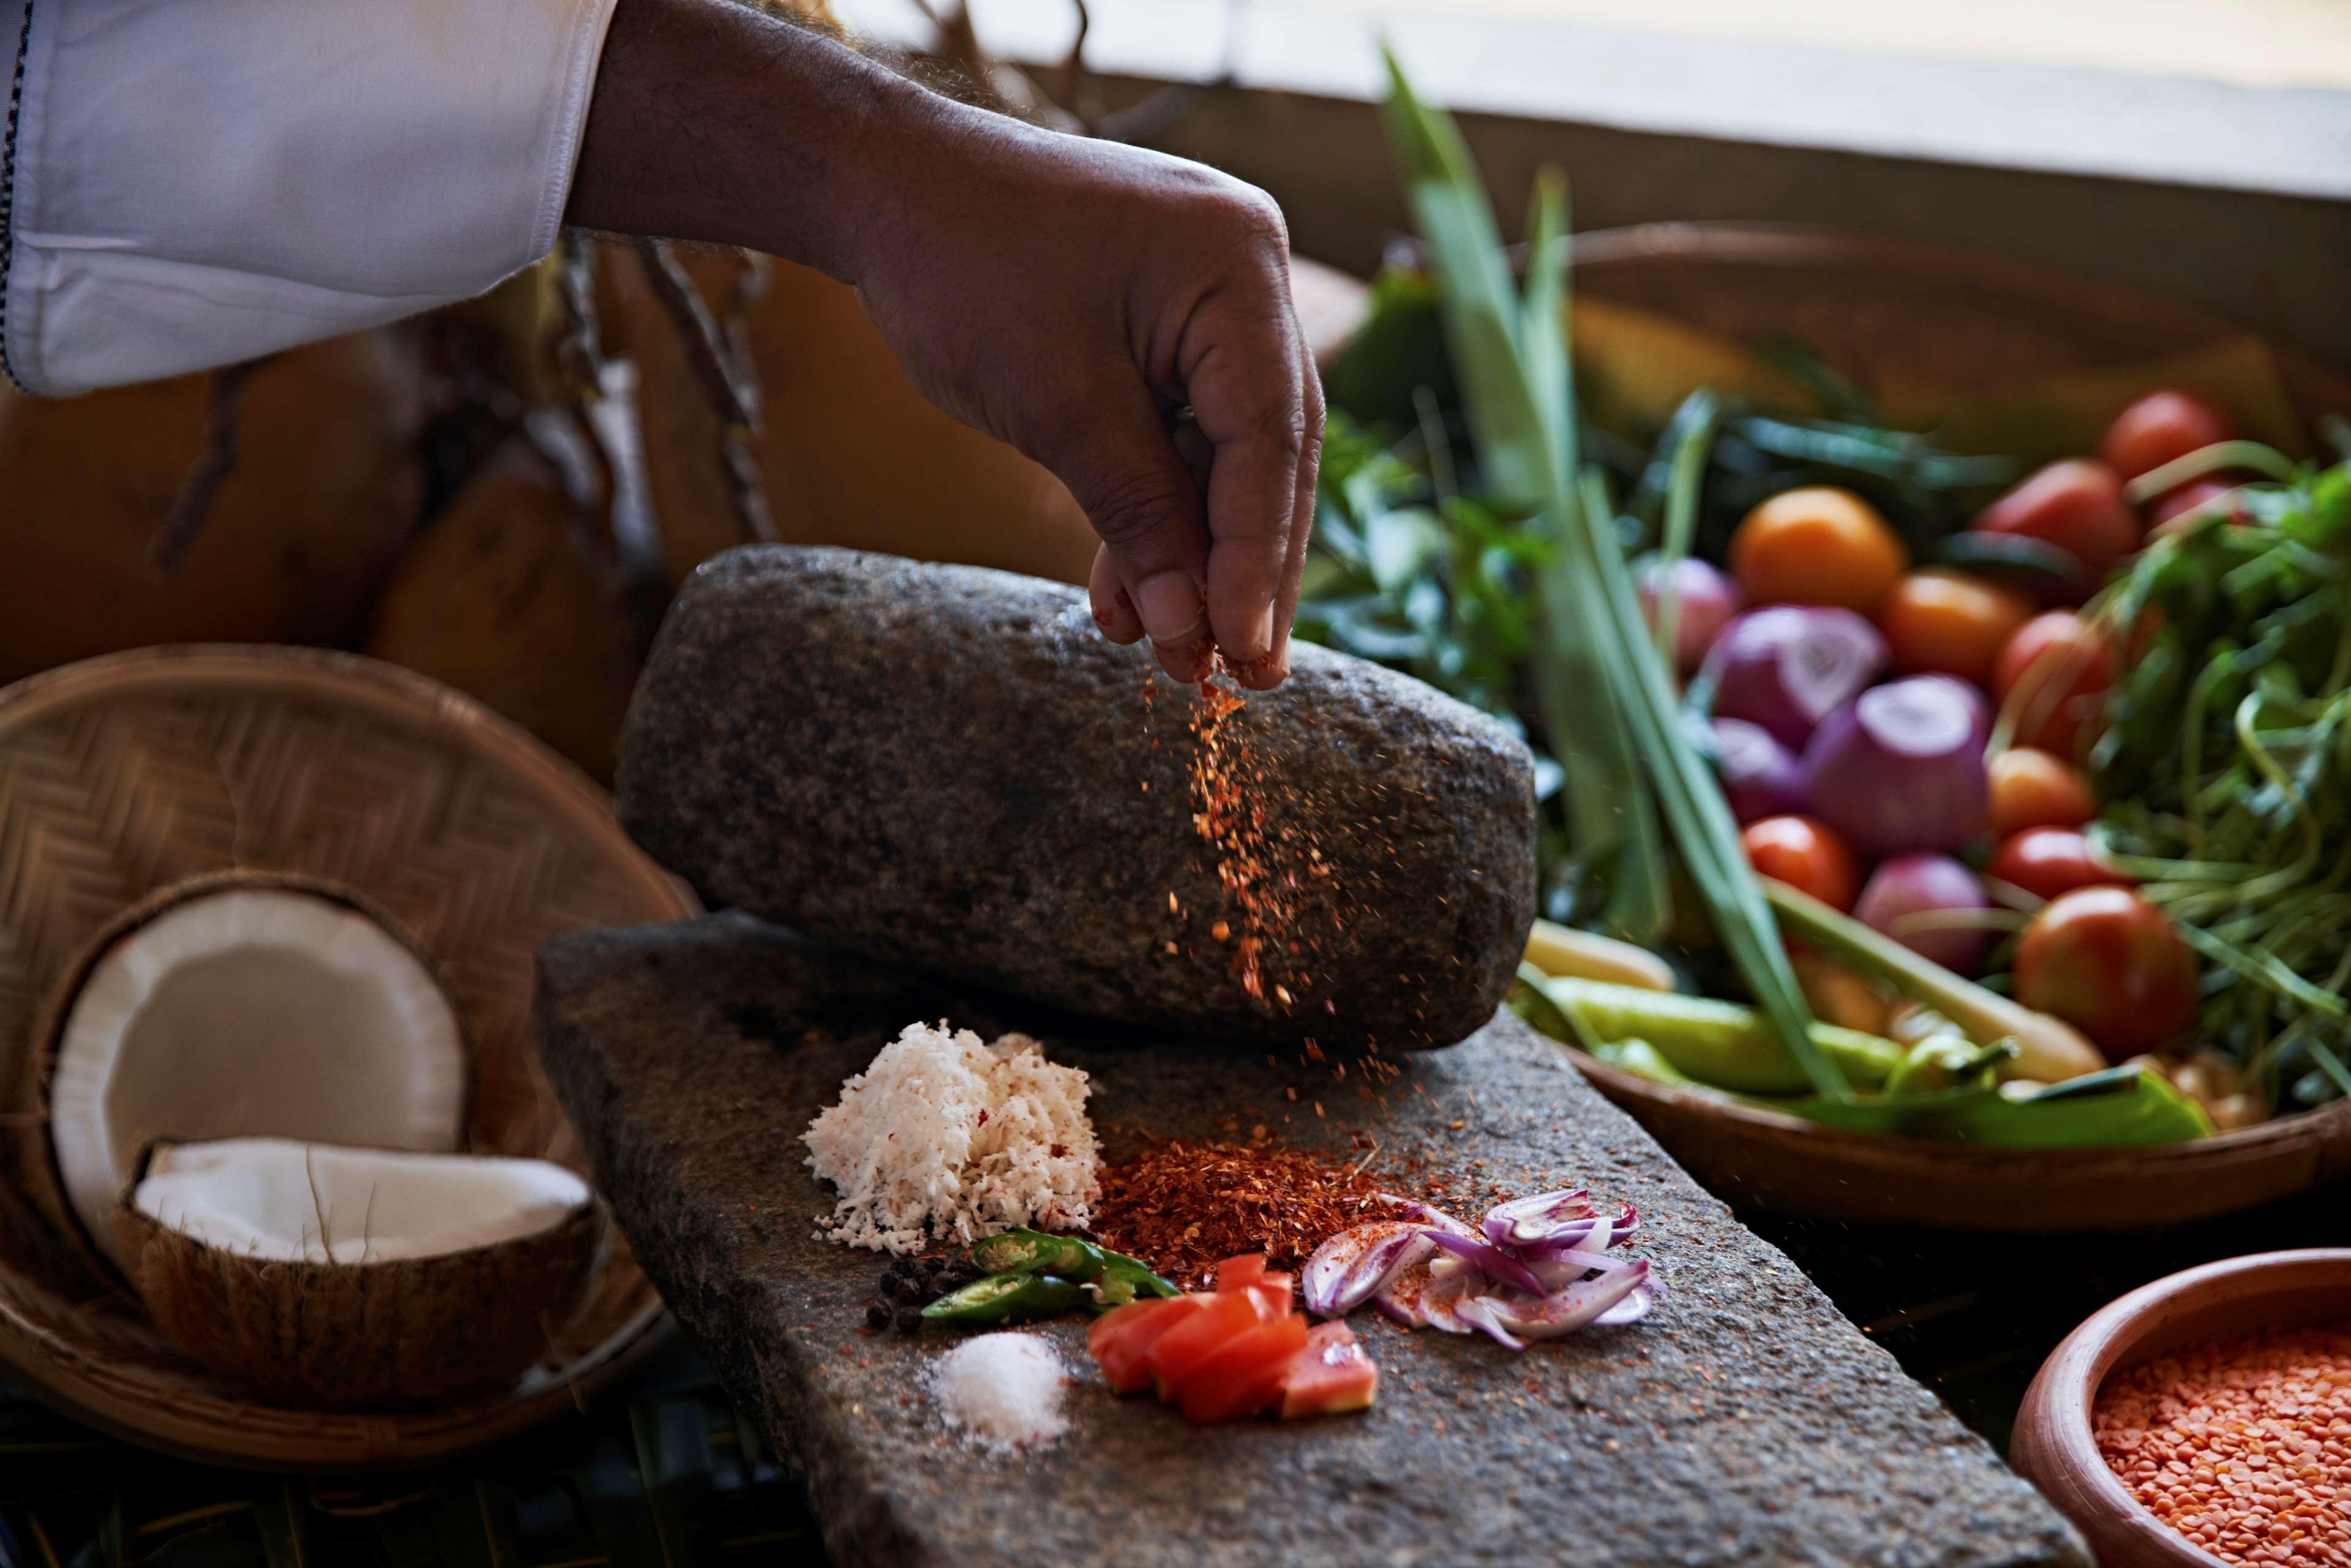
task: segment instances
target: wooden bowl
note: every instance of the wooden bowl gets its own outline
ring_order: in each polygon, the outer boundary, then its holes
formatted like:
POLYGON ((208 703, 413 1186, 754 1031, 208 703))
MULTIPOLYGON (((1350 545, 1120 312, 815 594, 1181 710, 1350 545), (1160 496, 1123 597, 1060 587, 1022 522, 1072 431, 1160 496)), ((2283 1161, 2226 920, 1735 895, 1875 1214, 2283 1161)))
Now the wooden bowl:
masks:
POLYGON ((1851 1132, 1656 1083, 1562 1046, 1587 1080, 1640 1123, 1696 1178, 1725 1199, 1777 1212, 1821 1218, 2007 1232, 2112 1231, 2162 1228, 2250 1208, 2351 1174, 2351 1101, 2191 1142, 2125 1150, 2007 1150, 1851 1132))
POLYGON ((47 1034, 93 946, 124 912, 166 890, 243 872, 342 887, 434 958, 448 983, 474 1056, 466 1146, 484 1152, 547 1157, 586 1173, 587 1162, 539 1067, 529 1015, 537 942, 574 926, 668 920, 695 913, 692 896, 629 843, 598 789, 521 731, 437 683, 355 655, 275 647, 193 646, 137 651, 75 664, 0 689, 0 1144, 12 1179, 0 1180, 0 1371, 70 1415, 132 1441, 208 1461, 283 1469, 341 1471, 427 1464, 500 1439, 574 1407, 653 1346, 664 1322, 659 1298, 616 1238, 577 1313, 551 1331, 548 1357, 512 1391, 457 1406, 335 1415, 269 1406, 210 1378, 163 1341, 45 1192, 56 1184, 44 1106, 47 1034))
POLYGON ((2265 1329, 2303 1327, 2351 1316, 2351 1248, 2274 1252, 2218 1261, 2160 1279, 2116 1300, 2081 1324, 2049 1355, 2028 1391, 2012 1433, 2009 1459, 2084 1533, 2104 1568, 2220 1568, 2221 1561, 2166 1527, 2138 1504, 2102 1460, 2094 1443, 2090 1421, 2095 1396, 2108 1375, 2196 1342, 2235 1337, 2265 1329))
MULTIPOLYGON (((1859 385, 1882 392, 1896 381, 1990 398, 2043 378, 2133 371, 2245 336, 2223 320, 2147 295, 1997 258, 1899 241, 1802 228, 1707 224, 1653 225, 1579 235, 1574 245, 1577 291, 1665 315, 1740 343, 1793 340, 1859 385)), ((2132 1151, 2001 1152, 1843 1132, 1652 1083, 1574 1052, 1576 1066, 1714 1191, 1773 1210, 1845 1219, 1895 1221, 1994 1231, 2120 1230, 2165 1225, 2243 1209, 2351 1172, 2351 1103, 2186 1145, 2132 1151)), ((2328 412, 2351 413, 2351 381, 2285 348, 2271 348, 2283 397, 2305 430, 2328 412)), ((2130 395, 2127 376, 2105 391, 2117 400, 2130 395)))

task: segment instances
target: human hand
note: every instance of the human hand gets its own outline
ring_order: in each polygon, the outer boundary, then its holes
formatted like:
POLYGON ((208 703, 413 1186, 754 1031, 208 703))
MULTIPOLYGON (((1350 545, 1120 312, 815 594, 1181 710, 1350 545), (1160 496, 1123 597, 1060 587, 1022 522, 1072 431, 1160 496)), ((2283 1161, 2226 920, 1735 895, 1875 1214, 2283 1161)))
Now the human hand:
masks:
POLYGON ((1118 643, 1150 637, 1162 665, 1179 681, 1201 679, 1217 651, 1247 685, 1268 688, 1282 680, 1312 508, 1324 407, 1290 297, 1286 230, 1275 204, 1258 190, 1182 159, 1041 130, 929 93, 828 37, 749 8, 706 0, 622 0, 612 18, 569 204, 570 220, 598 227, 757 246, 852 281, 914 384, 946 411, 1035 457, 1070 486, 1102 539, 1090 585, 1096 621, 1118 643))
POLYGON ((1287 675, 1289 634, 1312 513, 1324 406, 1290 294, 1286 227, 1264 193, 1193 162, 989 119, 984 132, 961 142, 957 158, 917 166, 902 175, 894 211, 865 228, 848 263, 870 313, 916 385, 943 408, 1035 457, 1071 487, 1102 540, 1090 582, 1094 616, 1106 635, 1124 644, 1148 635, 1162 665, 1181 682, 1207 674, 1212 645, 1246 685, 1269 688, 1287 675))

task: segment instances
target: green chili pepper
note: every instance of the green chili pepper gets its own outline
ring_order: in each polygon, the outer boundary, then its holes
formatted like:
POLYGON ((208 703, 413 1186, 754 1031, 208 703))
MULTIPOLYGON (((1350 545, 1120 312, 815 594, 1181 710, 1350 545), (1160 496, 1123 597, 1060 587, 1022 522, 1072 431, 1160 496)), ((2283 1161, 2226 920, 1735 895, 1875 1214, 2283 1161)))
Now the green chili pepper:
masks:
POLYGON ((1018 1228, 986 1239, 969 1249, 972 1265, 988 1272, 1044 1273, 1064 1278, 1102 1281, 1102 1299, 1110 1300, 1113 1283, 1117 1281, 1118 1304, 1144 1293, 1168 1298, 1179 1293, 1176 1287, 1136 1259, 1072 1238, 1018 1228))
POLYGON ((1089 1296, 1085 1283, 1032 1271, 993 1274, 937 1300, 924 1308, 921 1315, 928 1320, 982 1322, 1019 1321, 1054 1315, 1087 1302, 1089 1296))

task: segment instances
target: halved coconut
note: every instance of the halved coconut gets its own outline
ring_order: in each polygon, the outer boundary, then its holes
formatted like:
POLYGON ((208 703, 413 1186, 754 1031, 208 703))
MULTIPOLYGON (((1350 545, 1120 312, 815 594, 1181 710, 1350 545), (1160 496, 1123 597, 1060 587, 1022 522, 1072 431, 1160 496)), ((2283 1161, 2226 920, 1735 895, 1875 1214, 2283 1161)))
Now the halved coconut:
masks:
POLYGON ((568 1169, 541 1160, 353 1149, 268 1137, 160 1146, 120 1214, 135 1281, 155 1324, 199 1364, 280 1404, 336 1408, 446 1401, 508 1387, 546 1354, 550 1338, 576 1307, 593 1273, 602 1223, 589 1184, 568 1169))
POLYGON ((317 892, 257 881, 217 887, 167 903, 115 937, 90 966, 62 1021, 49 1092, 49 1124, 59 1177, 74 1213, 97 1245, 127 1271, 113 1214, 152 1143, 262 1134, 386 1148, 445 1152, 461 1144, 468 1073, 459 1018, 431 967, 407 943, 349 903, 317 892))

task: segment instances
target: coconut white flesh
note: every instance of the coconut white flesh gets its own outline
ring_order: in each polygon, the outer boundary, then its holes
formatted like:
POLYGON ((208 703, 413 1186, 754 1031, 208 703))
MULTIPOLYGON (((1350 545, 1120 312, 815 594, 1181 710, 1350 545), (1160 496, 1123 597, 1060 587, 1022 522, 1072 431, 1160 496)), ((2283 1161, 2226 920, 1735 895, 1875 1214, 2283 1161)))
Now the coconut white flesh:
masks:
POLYGON ((65 1191, 87 1231, 120 1266, 126 1263, 112 1219, 146 1150, 158 1139, 198 1140, 260 1134, 393 1149, 442 1151, 460 1145, 467 1067, 458 1017, 433 973, 412 950, 369 917, 329 899, 283 889, 235 888, 202 895, 170 908, 113 946, 95 966, 71 1006, 61 1036, 50 1095, 50 1126, 65 1191))
POLYGON ((355 1149, 272 1138, 243 1138, 158 1148, 131 1199, 135 1210, 193 1240, 256 1260, 360 1265, 439 1257, 538 1235, 566 1221, 591 1200, 585 1180, 558 1165, 533 1159, 355 1149))

